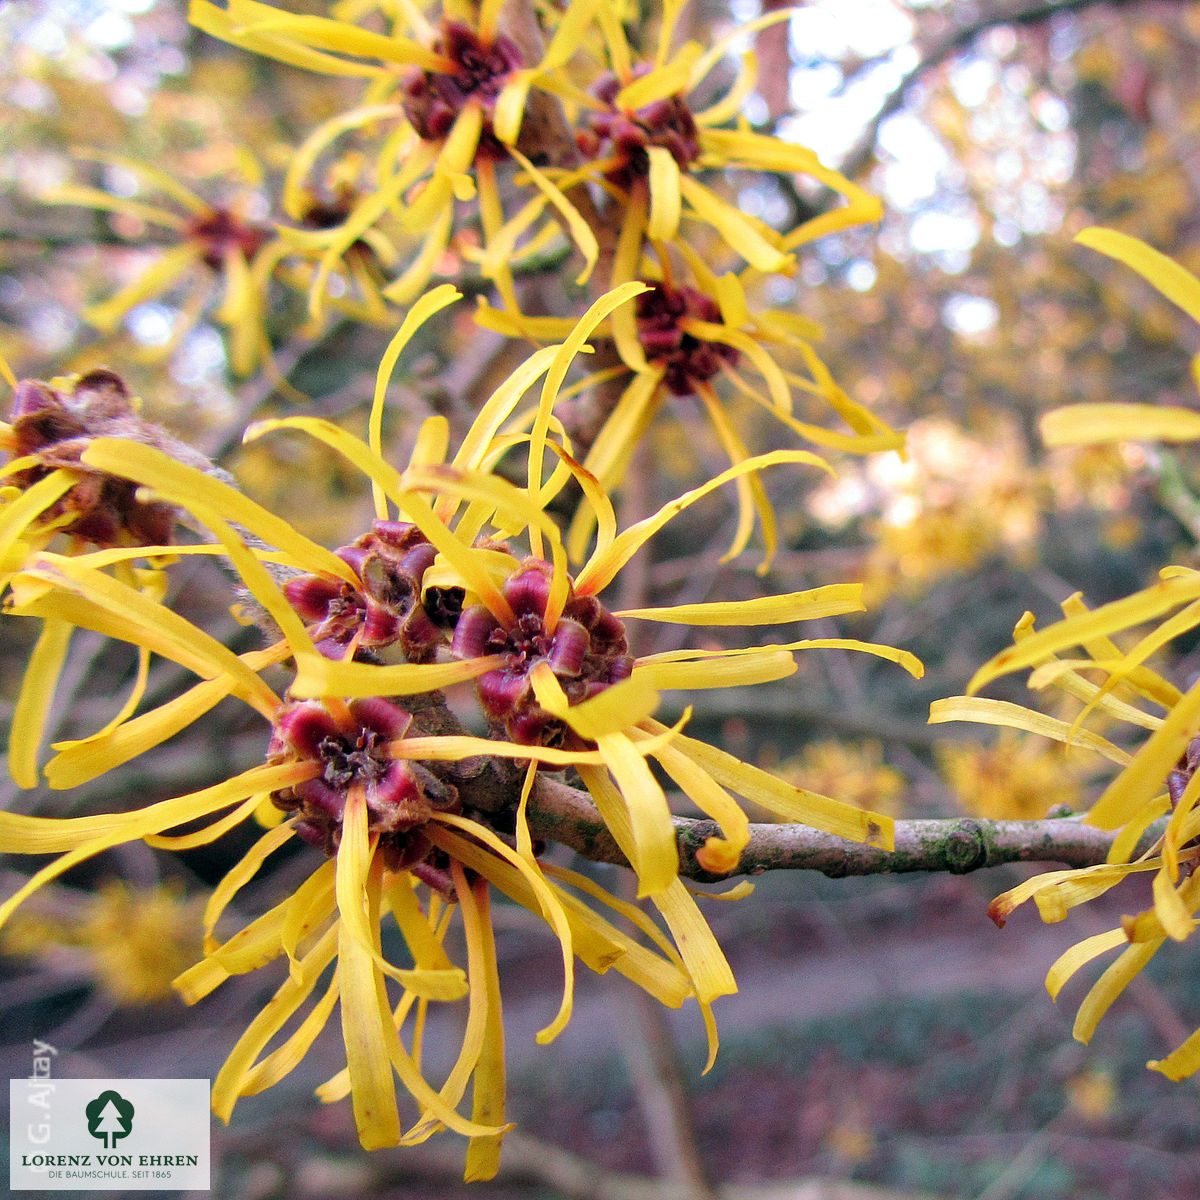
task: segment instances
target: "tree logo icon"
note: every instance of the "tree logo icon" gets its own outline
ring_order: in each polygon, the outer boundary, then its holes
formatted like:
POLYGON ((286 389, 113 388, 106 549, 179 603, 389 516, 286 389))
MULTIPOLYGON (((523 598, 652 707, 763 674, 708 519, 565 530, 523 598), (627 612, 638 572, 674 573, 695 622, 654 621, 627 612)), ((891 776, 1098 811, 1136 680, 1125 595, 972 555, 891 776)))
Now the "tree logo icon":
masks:
POLYGON ((134 1113, 134 1105, 112 1089, 103 1092, 85 1106, 89 1132, 92 1136, 102 1140, 106 1149, 113 1149, 116 1141, 127 1136, 131 1132, 134 1113))

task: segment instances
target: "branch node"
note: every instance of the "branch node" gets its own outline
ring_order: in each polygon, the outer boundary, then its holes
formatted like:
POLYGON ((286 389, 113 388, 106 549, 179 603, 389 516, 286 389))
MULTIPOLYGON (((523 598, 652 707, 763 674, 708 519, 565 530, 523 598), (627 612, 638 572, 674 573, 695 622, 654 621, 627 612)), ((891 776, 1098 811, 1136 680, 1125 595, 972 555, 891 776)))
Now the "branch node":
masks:
POLYGON ((987 865, 989 854, 988 844, 983 830, 977 821, 965 820, 945 837, 944 852, 948 872, 956 874, 965 874, 987 865))

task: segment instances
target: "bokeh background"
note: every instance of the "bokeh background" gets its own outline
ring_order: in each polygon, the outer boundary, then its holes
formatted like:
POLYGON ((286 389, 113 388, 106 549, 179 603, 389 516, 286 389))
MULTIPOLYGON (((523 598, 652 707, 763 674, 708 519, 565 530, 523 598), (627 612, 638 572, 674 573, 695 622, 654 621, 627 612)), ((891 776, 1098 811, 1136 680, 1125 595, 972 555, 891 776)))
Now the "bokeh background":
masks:
MULTIPOLYGON (((750 123, 804 143, 884 199, 882 225, 818 241, 768 299, 823 324, 822 356, 846 391, 909 432, 909 454, 839 461, 836 480, 770 479, 785 548, 761 583, 751 554, 720 564, 734 517, 718 498, 658 541, 637 587, 663 603, 866 579, 871 612, 837 631, 907 647, 926 661, 924 680, 834 652, 806 659, 792 680, 704 706, 691 728, 808 786, 902 816, 1042 817, 1053 804, 1084 808, 1102 782, 1090 763, 1026 740, 925 722, 930 700, 957 693, 1029 608, 1044 622, 1077 590, 1095 605, 1145 585, 1166 562, 1196 563, 1200 486, 1194 453, 1138 445, 1047 451, 1037 441, 1037 416, 1063 403, 1111 400, 1196 404, 1189 364, 1200 334, 1131 273, 1071 242, 1089 224, 1113 225, 1200 270, 1200 6, 1194 3, 974 0, 811 0, 756 38, 762 82, 745 109, 750 123)), ((1200 973, 1178 957, 1141 975, 1086 1048, 1069 1037, 1079 982, 1053 1007, 1040 980, 1062 949, 1141 905, 1128 891, 1056 928, 1021 912, 1000 932, 985 917, 988 900, 1023 877, 1016 867, 960 878, 762 877, 752 899, 710 907, 743 990, 718 1006, 722 1054, 704 1079, 700 1022, 649 1013, 617 981, 585 979, 571 1028, 550 1048, 532 1039, 554 1008, 556 948, 520 909, 497 912, 516 1134, 496 1183, 464 1187, 454 1140, 367 1156, 358 1150, 347 1106, 320 1107, 311 1089, 341 1064, 336 1030, 286 1083, 241 1105, 232 1128, 215 1131, 213 1196, 231 1200, 324 1197, 701 1197, 953 1197, 965 1200, 1146 1200, 1200 1196, 1200 1114, 1196 1081, 1173 1084, 1143 1068, 1200 1021, 1200 973)), ((207 196, 269 222, 280 177, 304 132, 351 101, 345 84, 259 60, 189 29, 184 0, 5 0, 0 12, 0 350, 22 376, 45 378, 105 363, 121 370, 154 418, 220 459, 249 491, 331 546, 352 539, 369 511, 361 483, 314 443, 238 444, 248 418, 304 410, 360 427, 387 330, 342 320, 297 336, 301 298, 282 295, 272 318, 277 370, 236 381, 211 313, 180 337, 187 294, 153 296, 103 339, 78 314, 141 272, 156 251, 153 231, 132 218, 43 202, 68 181, 135 195, 136 178, 92 152, 141 156, 207 196)), ((41 893, 0 936, 0 1061, 9 1077, 27 1075, 33 1037, 56 1045, 60 1075, 212 1075, 272 983, 240 978, 191 1011, 170 995, 169 979, 197 953, 196 914, 206 891, 243 847, 236 838, 177 857, 135 846, 103 857, 41 893)), ((4 807, 56 816, 179 793, 249 766, 263 754, 263 730, 231 705, 151 758, 68 795, 0 788, 4 807)), ((511 347, 475 330, 465 305, 410 352, 389 436, 400 449, 430 411, 460 424, 511 364, 511 347)), ((126 651, 80 637, 59 693, 57 738, 81 735, 111 717, 133 666, 126 651)), ((626 511, 672 495, 721 449, 684 402, 656 431, 626 511)), ((241 649, 255 641, 230 615, 223 581, 185 563, 175 585, 184 612, 241 649)), ((740 181, 742 206, 770 220, 804 212, 815 198, 790 180, 740 181)), ((11 704, 32 636, 9 620, 0 643, 0 719, 11 704)), ((759 13, 755 1, 699 2, 686 15, 691 36, 705 37, 759 13)), ((250 912, 306 867, 284 860, 242 897, 250 912)), ((1162 668, 1183 685, 1200 669, 1195 644, 1175 643, 1162 668)), ((452 251, 438 272, 456 279, 466 263, 452 251)), ((1016 678, 989 694, 1027 700, 1016 678)), ((150 691, 165 696, 177 681, 165 669, 150 691)))

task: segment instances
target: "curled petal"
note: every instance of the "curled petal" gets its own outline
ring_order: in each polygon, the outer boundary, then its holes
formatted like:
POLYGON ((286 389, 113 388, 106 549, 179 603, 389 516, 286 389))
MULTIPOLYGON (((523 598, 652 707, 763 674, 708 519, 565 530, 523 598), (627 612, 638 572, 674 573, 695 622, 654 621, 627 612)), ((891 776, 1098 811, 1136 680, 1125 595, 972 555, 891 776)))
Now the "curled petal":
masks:
POLYGON ((550 591, 550 581, 543 564, 529 566, 506 580, 501 590, 515 614, 533 613, 540 616, 545 613, 550 591))
POLYGON ((555 630, 554 639, 546 660, 552 671, 557 675, 577 675, 582 667, 589 646, 590 638, 588 631, 580 624, 566 617, 559 621, 555 630))
POLYGON ((403 736, 411 723, 412 719, 408 713, 397 705, 381 698, 373 697, 365 697, 352 702, 349 711, 356 722, 385 740, 392 740, 403 736))
POLYGON ((289 603, 304 620, 312 622, 323 620, 328 614, 329 605, 341 594, 341 584, 325 578, 310 575, 288 580, 283 586, 284 593, 289 603))
POLYGON ((324 705, 317 701, 305 701, 286 708, 275 721, 275 737, 301 757, 316 758, 320 744, 324 739, 338 735, 339 729, 333 718, 324 705))
POLYGON ((451 647, 452 653, 461 660, 481 657, 489 653, 488 640, 492 633, 500 627, 495 618, 485 606, 475 605, 463 611, 456 625, 451 647))

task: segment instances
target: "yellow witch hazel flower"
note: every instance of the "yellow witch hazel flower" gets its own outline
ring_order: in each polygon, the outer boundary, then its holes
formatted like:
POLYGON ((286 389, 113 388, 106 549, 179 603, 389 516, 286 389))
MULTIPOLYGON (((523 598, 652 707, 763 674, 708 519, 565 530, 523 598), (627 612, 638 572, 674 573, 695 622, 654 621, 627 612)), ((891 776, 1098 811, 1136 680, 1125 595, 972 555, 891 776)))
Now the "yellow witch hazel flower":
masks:
POLYGON ((862 602, 853 584, 734 603, 612 611, 598 597, 634 554, 679 511, 741 473, 777 464, 820 465, 811 453, 778 451, 741 464, 622 532, 607 497, 571 454, 552 409, 571 361, 600 322, 637 288, 632 284, 597 302, 566 342, 537 351, 488 400, 452 459, 444 419, 427 420, 403 472, 381 455, 382 400, 395 359, 422 321, 456 297, 440 288, 416 305, 383 358, 365 443, 326 421, 299 417, 262 423, 247 436, 292 429, 320 438, 360 467, 375 493, 376 518, 369 532, 332 554, 222 481, 149 446, 113 438, 91 443, 84 465, 126 477, 144 497, 184 507, 205 530, 240 577, 273 641, 263 650, 238 657, 177 615, 98 568, 137 548, 70 558, 42 552, 14 580, 14 612, 93 627, 185 666, 201 678, 189 692, 81 742, 61 746, 45 770, 52 787, 81 783, 162 742, 229 694, 248 702, 271 726, 265 763, 220 784, 129 812, 62 820, 0 814, 0 850, 58 854, 0 908, 0 922, 26 897, 80 861, 134 838, 171 850, 202 845, 256 815, 269 828, 215 890, 205 913, 206 957, 176 981, 186 999, 197 1001, 230 977, 285 959, 288 977, 239 1041, 213 1086, 214 1107, 227 1120, 238 1097, 259 1092, 289 1073, 339 1006, 348 1067, 319 1090, 326 1101, 350 1094, 361 1140, 366 1148, 417 1142, 446 1127, 468 1137, 467 1177, 494 1174, 505 1124, 502 1017, 488 906, 493 887, 546 921, 562 945, 563 1002, 538 1039, 551 1040, 570 1018, 575 957, 596 971, 616 969, 668 1006, 696 999, 716 1051, 712 1001, 737 989, 729 966, 678 871, 678 853, 666 795, 646 761, 651 757, 717 825, 698 858, 716 876, 735 870, 749 827, 735 794, 784 817, 889 848, 892 820, 791 786, 652 719, 660 689, 747 685, 791 674, 797 649, 836 645, 882 654, 919 674, 919 664, 904 652, 841 639, 808 639, 733 651, 683 651, 634 659, 623 626, 629 620, 758 626, 858 610, 862 602), (574 768, 667 928, 576 873, 541 862, 528 820, 545 773, 574 768), (325 857, 293 894, 223 941, 217 925, 235 897, 281 847, 299 838, 325 857), (546 506, 573 480, 596 513, 596 547, 575 577, 546 506), (466 1002, 463 1042, 455 1064, 439 1084, 418 1065, 429 1005, 466 1002), (463 733, 435 691, 473 681, 488 733, 484 738, 463 733), (529 459, 524 488, 492 473, 498 458, 521 446, 529 459), (401 967, 383 956, 381 928, 396 921, 412 963, 401 967), (262 666, 289 660, 296 670, 282 698, 259 677, 262 666), (446 931, 460 919, 467 949, 465 969, 450 961, 446 931), (412 1121, 401 1120, 396 1077, 416 1107, 412 1121), (523 397, 540 379, 542 391, 532 412, 516 413, 523 397))
POLYGON ((577 140, 587 162, 579 174, 603 185, 622 213, 612 284, 634 277, 644 237, 657 245, 688 241, 681 229, 694 222, 715 232, 726 247, 758 272, 791 274, 795 268, 794 249, 830 232, 878 220, 882 214, 881 203, 840 173, 825 166, 808 148, 752 131, 741 114, 746 99, 757 82, 753 53, 746 53, 738 78, 724 96, 697 112, 689 101, 739 38, 791 14, 784 9, 748 22, 708 49, 693 40, 671 50, 686 0, 670 0, 663 7, 653 46, 642 56, 630 45, 623 23, 623 4, 601 0, 594 9, 603 38, 606 68, 589 93, 576 88, 569 95, 582 114, 577 140), (697 177, 713 170, 799 174, 845 199, 845 204, 805 221, 790 231, 778 232, 743 211, 697 177))
POLYGON ((80 205, 134 219, 153 229, 165 240, 162 249, 142 273, 106 300, 86 310, 84 316, 103 333, 113 334, 133 308, 149 300, 182 294, 182 310, 168 343, 154 351, 156 356, 168 355, 197 323, 219 293, 220 301, 213 316, 228 333, 230 363, 237 375, 249 374, 270 355, 265 327, 266 291, 274 261, 261 260, 260 252, 272 237, 272 228, 249 217, 251 190, 247 184, 230 200, 213 204, 164 170, 120 156, 95 153, 88 157, 131 174, 155 201, 121 196, 100 188, 71 184, 59 186, 41 197, 47 203, 80 205))
MULTIPOLYGON (((555 73, 573 54, 591 17, 590 4, 575 0, 559 15, 551 42, 531 62, 531 49, 500 28, 501 3, 487 0, 477 8, 449 6, 439 23, 428 20, 415 5, 366 6, 386 10, 386 33, 365 27, 363 6, 357 6, 347 18, 297 15, 256 0, 229 0, 225 8, 205 0, 192 0, 188 16, 199 29, 257 53, 319 73, 363 79, 368 84, 363 104, 319 126, 300 149, 285 182, 284 205, 295 220, 303 216, 306 177, 338 137, 366 129, 386 130, 375 158, 376 186, 363 192, 344 220, 323 231, 288 231, 286 240, 315 252, 321 261, 309 291, 314 314, 322 309, 328 277, 348 249, 390 212, 398 215, 405 230, 421 239, 421 248, 407 269, 382 292, 390 300, 408 302, 426 285, 449 244, 455 225, 455 201, 476 200, 485 238, 491 244, 505 225, 497 166, 508 161, 521 168, 524 182, 540 197, 514 219, 522 232, 536 224, 548 204, 554 214, 550 227, 534 235, 537 242, 564 225, 587 261, 582 283, 599 255, 595 235, 564 193, 553 185, 518 146, 530 88, 556 88, 555 73)), ((494 262, 491 275, 507 296, 512 294, 510 263, 494 262)))
POLYGON ((756 272, 795 272, 794 249, 826 234, 876 220, 882 215, 879 202, 806 148, 734 124, 755 82, 754 56, 747 54, 735 85, 716 102, 695 113, 688 102, 740 37, 788 16, 780 11, 748 23, 706 51, 695 42, 670 50, 684 4, 668 4, 644 60, 628 42, 619 5, 575 0, 558 12, 542 8, 545 36, 536 21, 515 19, 498 0, 448 6, 433 19, 413 4, 336 6, 331 17, 292 14, 258 0, 192 0, 188 15, 197 28, 241 47, 304 69, 365 81, 363 103, 322 123, 301 146, 284 181, 284 206, 293 220, 303 220, 311 187, 306 182, 341 138, 354 137, 375 172, 374 186, 363 190, 342 221, 323 230, 284 230, 286 240, 321 257, 309 292, 314 314, 324 305, 328 276, 351 246, 391 213, 422 245, 404 272, 382 291, 387 299, 408 302, 428 283, 456 228, 455 201, 477 201, 484 245, 474 256, 499 290, 506 310, 517 312, 512 266, 543 252, 564 230, 585 261, 576 283, 585 283, 602 255, 594 206, 597 195, 609 204, 618 244, 603 251, 612 262, 611 287, 636 277, 644 239, 659 245, 685 243, 689 225, 703 226, 756 272), (781 233, 743 212, 700 177, 728 170, 798 174, 846 202, 781 233), (504 185, 527 197, 511 212, 504 185))
MULTIPOLYGON (((606 491, 619 486, 647 429, 659 414, 698 400, 730 462, 737 466, 752 456, 718 389, 718 383, 737 396, 749 400, 790 433, 819 447, 860 454, 903 449, 904 437, 848 395, 833 378, 812 344, 823 332, 815 323, 783 310, 754 311, 746 295, 751 273, 716 275, 695 251, 681 244, 676 247, 696 285, 681 282, 667 252, 641 261, 640 291, 633 304, 619 306, 606 326, 628 368, 604 368, 571 385, 573 395, 629 374, 629 380, 582 463, 606 491), (835 429, 796 416, 796 394, 807 409, 830 410, 847 428, 835 429), (804 367, 803 373, 787 369, 779 362, 789 357, 804 367)), ((739 523, 726 558, 737 556, 747 545, 757 517, 765 545, 764 572, 777 546, 775 514, 757 473, 738 476, 739 523)), ((566 337, 574 323, 569 319, 520 317, 479 304, 477 322, 511 336, 566 337)), ((567 542, 573 559, 579 559, 593 530, 593 512, 581 506, 567 542)))
MULTIPOLYGON (((208 459, 140 416, 138 403, 119 376, 103 367, 78 376, 43 381, 12 379, 14 394, 9 423, 0 424, 0 447, 11 456, 0 470, 0 592, 39 550, 58 544, 70 556, 88 547, 157 547, 169 556, 179 510, 167 503, 139 498, 130 480, 82 463, 83 452, 99 437, 115 437, 156 447, 199 469, 212 469, 208 459)), ((9 766, 16 783, 33 787, 37 778, 36 755, 56 682, 67 655, 73 623, 48 614, 29 662, 11 720, 9 766)), ((149 596, 162 597, 166 580, 153 568, 136 572, 126 563, 118 563, 117 572, 149 596)), ((129 703, 136 706, 144 686, 147 662, 144 658, 129 703)))
MULTIPOLYGON (((719 875, 734 870, 749 833, 746 817, 721 787, 708 787, 693 766, 667 766, 675 751, 655 748, 666 732, 649 720, 662 687, 732 686, 778 679, 794 671, 793 650, 843 645, 884 655, 919 673, 911 654, 847 639, 812 639, 735 651, 682 651, 648 661, 631 659, 621 617, 695 624, 776 624, 861 609, 861 588, 845 585, 747 602, 609 613, 596 598, 638 549, 677 513, 746 472, 784 463, 823 465, 812 453, 779 451, 740 463, 619 535, 608 498, 574 462, 567 447, 545 438, 558 388, 588 333, 638 288, 629 284, 597 302, 565 343, 538 351, 485 405, 453 462, 437 466, 446 444, 442 423, 427 424, 418 449, 419 462, 401 475, 378 455, 379 408, 373 413, 368 447, 327 422, 302 417, 258 424, 249 436, 283 428, 303 430, 331 445, 371 477, 379 516, 373 530, 339 552, 359 578, 347 593, 345 569, 330 573, 326 560, 290 559, 288 565, 307 573, 285 587, 289 606, 308 622, 314 651, 297 654, 298 675, 291 694, 365 697, 388 693, 400 668, 355 661, 356 652, 398 648, 410 663, 432 662, 440 649, 464 661, 490 725, 509 740, 509 754, 525 758, 528 745, 564 746, 559 765, 575 764, 638 873, 644 896, 677 889, 678 858, 665 795, 649 770, 633 761, 652 752, 695 802, 721 824, 725 833, 702 852, 701 863, 719 875), (532 434, 504 438, 530 441, 529 482, 524 491, 480 469, 493 448, 493 432, 512 415, 525 390, 546 376, 532 434), (567 574, 562 537, 543 509, 574 476, 596 513, 596 548, 575 578, 567 574), (502 539, 508 531, 527 530, 530 554, 517 557, 502 539), (559 462, 550 479, 539 484, 547 451, 559 462), (436 506, 421 498, 422 491, 442 494, 436 506), (593 765, 604 765, 619 787, 614 787, 593 765), (449 524, 464 498, 473 503, 449 524), (571 747, 583 744, 581 760, 570 758, 571 747)), ((789 819, 803 820, 859 840, 887 841, 887 827, 857 809, 790 788, 706 749, 696 750, 710 774, 789 819)), ((88 461, 120 471, 190 509, 201 523, 211 525, 200 486, 171 486, 158 455, 93 446, 88 461)), ((399 347, 422 317, 456 294, 446 287, 423 299, 385 358, 376 392, 378 403, 399 347)), ((284 630, 278 599, 270 590, 258 600, 284 630)), ((247 517, 238 519, 270 545, 278 540, 247 517)))
MULTIPOLYGON (((1183 690, 1150 666, 1153 656, 1200 625, 1200 571, 1169 566, 1154 585, 1092 610, 1076 595, 1063 604, 1064 619, 1035 632, 1031 613, 1017 625, 1014 644, 983 666, 971 682, 971 691, 1006 673, 1032 667, 1031 688, 1055 687, 1083 703, 1073 723, 1055 719, 1015 704, 965 695, 935 703, 930 721, 972 720, 1016 728, 1095 751, 1120 768, 1083 819, 1102 828, 1119 831, 1105 865, 1038 875, 994 900, 991 913, 1000 925, 1016 906, 1033 898, 1044 920, 1059 921, 1073 908, 1103 894, 1133 874, 1152 873, 1153 907, 1123 920, 1122 927, 1087 938, 1061 956, 1048 973, 1047 985, 1053 997, 1082 966, 1110 951, 1122 950, 1083 999, 1075 1024, 1075 1036, 1086 1042, 1107 1010, 1138 972, 1170 941, 1182 942, 1195 935, 1200 905, 1200 735, 1200 681, 1183 690), (1135 728, 1142 740, 1132 753, 1084 725, 1093 714, 1135 728), (1123 648, 1113 638, 1147 625, 1149 629, 1123 648)), ((1086 404, 1057 409, 1043 417, 1042 433, 1049 444, 1079 444, 1121 440, 1193 440, 1200 436, 1200 424, 1192 410, 1136 404, 1086 404)), ((1129 266, 1196 320, 1200 320, 1200 280, 1146 244, 1113 230, 1088 229, 1077 240, 1129 266)), ((1172 1052, 1148 1065, 1175 1080, 1200 1071, 1199 1029, 1172 1052)))

